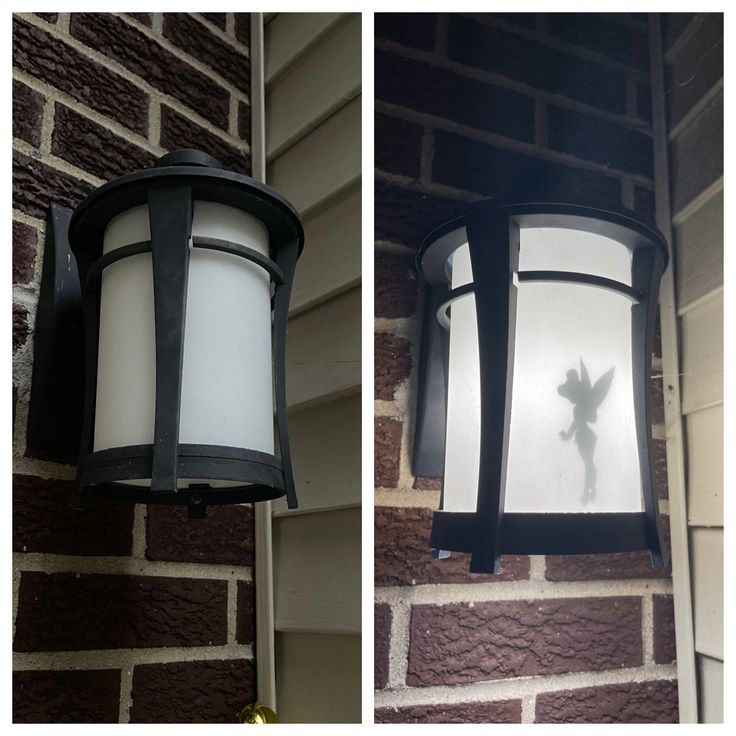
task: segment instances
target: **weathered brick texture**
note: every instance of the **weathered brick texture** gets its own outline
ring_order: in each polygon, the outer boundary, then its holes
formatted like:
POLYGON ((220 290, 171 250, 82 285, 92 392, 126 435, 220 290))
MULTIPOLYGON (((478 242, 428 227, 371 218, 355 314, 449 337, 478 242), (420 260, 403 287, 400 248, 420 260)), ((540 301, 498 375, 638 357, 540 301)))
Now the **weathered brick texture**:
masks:
POLYGON ((385 708, 377 709, 375 713, 375 723, 455 723, 460 724, 467 723, 490 724, 521 723, 521 700, 507 700, 505 701, 461 703, 446 705, 423 705, 394 708, 385 708))
POLYGON ((676 657, 675 638, 674 604, 672 595, 653 595, 653 621, 654 661, 659 664, 668 664, 674 662, 676 657))
POLYGON ((416 307, 416 281, 411 278, 413 271, 413 257, 410 253, 389 251, 382 249, 377 249, 375 254, 374 289, 374 308, 376 317, 393 318, 409 317, 413 315, 416 307))
POLYGON ((676 681, 668 680, 640 683, 638 682, 540 694, 536 700, 536 723, 678 723, 678 701, 676 681))
POLYGON ((12 344, 14 351, 24 345, 29 335, 28 313, 24 306, 14 304, 12 310, 12 344))
POLYGON ((254 533, 253 507, 238 505, 209 506, 206 519, 188 520, 186 508, 178 506, 149 505, 147 513, 146 526, 146 559, 185 562, 203 562, 215 564, 238 565, 253 565, 254 533))
POLYGON ((374 355, 375 367, 375 388, 374 393, 375 399, 384 400, 393 400, 396 389, 408 377, 411 367, 410 344, 408 340, 391 334, 378 332, 375 336, 374 355))
POLYGON ((33 280, 34 266, 38 241, 37 231, 33 227, 13 220, 13 254, 12 259, 13 283, 26 284, 33 280))
POLYGON ((130 723, 236 723, 236 715, 246 705, 255 701, 255 675, 253 662, 248 660, 205 661, 142 665, 136 666, 133 677, 133 701, 130 713, 130 723))
MULTIPOLYGON (((14 16, 13 25, 13 62, 15 67, 64 92, 80 102, 120 123, 134 132, 145 134, 148 126, 148 95, 139 88, 118 74, 95 62, 67 44, 14 16)), ((119 47, 123 43, 121 39, 110 43, 119 47)), ((108 14, 94 16, 98 18, 113 18, 108 14)), ((117 19, 117 23, 127 25, 117 19)))
POLYGON ((414 686, 449 685, 505 678, 634 667, 642 664, 641 602, 638 597, 613 597, 609 598, 563 599, 528 601, 507 601, 469 604, 417 605, 412 608, 411 638, 407 684, 414 686))
POLYGON ((423 128, 419 125, 376 112, 375 119, 375 138, 384 142, 376 151, 376 165, 384 171, 418 179, 420 173, 422 149, 423 128))
POLYGON ((399 479, 399 462, 401 442, 402 425, 400 421, 385 417, 375 417, 375 435, 374 458, 375 486, 391 488, 397 486, 399 479))
POLYGON ((132 553, 132 531, 134 506, 127 504, 93 505, 85 511, 72 510, 69 505, 74 485, 72 481, 49 480, 27 475, 13 475, 13 552, 20 552, 77 555, 126 556, 132 553))
POLYGON ((21 82, 13 80, 13 137, 18 138, 38 147, 41 140, 41 127, 43 111, 45 101, 43 95, 31 89, 21 82))
POLYGON ((392 616, 390 606, 386 604, 376 604, 374 608, 374 688, 379 689, 386 687, 388 682, 391 627, 392 616))
POLYGON ((164 48, 151 38, 112 14, 73 13, 71 17, 70 32, 72 36, 116 61, 157 89, 172 96, 197 113, 222 129, 226 129, 229 111, 229 93, 210 77, 195 69, 190 65, 164 48))
POLYGON ((236 642, 243 644, 252 644, 255 640, 255 587, 253 581, 238 581, 237 586, 237 610, 236 633, 236 642))
POLYGON ((375 584, 379 586, 398 585, 413 585, 447 583, 483 583, 525 579, 529 577, 529 558, 524 556, 502 556, 503 572, 499 575, 482 575, 468 572, 470 554, 454 553, 449 559, 439 560, 432 557, 429 543, 432 515, 431 508, 399 508, 378 506, 375 510, 374 552, 375 584))
POLYGON ((63 573, 24 572, 21 577, 14 649, 19 652, 178 646, 206 646, 226 643, 226 612, 227 589, 224 581, 211 580, 63 573))
POLYGON ((33 671, 18 671, 13 673, 13 723, 118 723, 121 672, 116 669, 101 670, 82 670, 60 671, 41 670, 33 671))

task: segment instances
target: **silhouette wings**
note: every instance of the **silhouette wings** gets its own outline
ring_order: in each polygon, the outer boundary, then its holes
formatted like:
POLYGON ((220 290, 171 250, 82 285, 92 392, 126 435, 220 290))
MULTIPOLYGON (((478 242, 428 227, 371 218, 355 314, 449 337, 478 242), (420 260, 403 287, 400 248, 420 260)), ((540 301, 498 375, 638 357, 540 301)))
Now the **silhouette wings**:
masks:
POLYGON ((580 358, 580 377, 575 369, 567 371, 566 382, 558 387, 558 393, 576 405, 583 404, 590 412, 595 412, 605 398, 610 388, 614 372, 613 367, 601 376, 592 387, 588 372, 584 362, 580 358))

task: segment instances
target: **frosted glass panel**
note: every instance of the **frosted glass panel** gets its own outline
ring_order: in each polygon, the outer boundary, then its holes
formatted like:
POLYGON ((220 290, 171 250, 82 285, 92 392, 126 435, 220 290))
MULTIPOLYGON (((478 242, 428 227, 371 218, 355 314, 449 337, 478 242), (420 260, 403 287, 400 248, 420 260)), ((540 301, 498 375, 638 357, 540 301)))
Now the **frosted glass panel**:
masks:
MULTIPOLYGON (((480 440, 480 380, 477 323, 474 297, 470 295, 453 302, 451 309, 450 354, 449 363, 446 442, 443 511, 476 511, 478 483, 480 440)), ((466 245, 455 251, 452 260, 452 288, 473 280, 468 246, 466 245)))
POLYGON ((636 439, 631 370, 631 301, 624 296, 598 288, 570 284, 523 282, 518 287, 516 336, 505 510, 512 512, 637 512, 642 510, 639 463, 636 439))
POLYGON ((627 247, 616 241, 603 236, 575 230, 558 228, 525 228, 520 231, 519 271, 540 270, 569 271, 595 275, 619 281, 631 286, 631 252, 627 247))

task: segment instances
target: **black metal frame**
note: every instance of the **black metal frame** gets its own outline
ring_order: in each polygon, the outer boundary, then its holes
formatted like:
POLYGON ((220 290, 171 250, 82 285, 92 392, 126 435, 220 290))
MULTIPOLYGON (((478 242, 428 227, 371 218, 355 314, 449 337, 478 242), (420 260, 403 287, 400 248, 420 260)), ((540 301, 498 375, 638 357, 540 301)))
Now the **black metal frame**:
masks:
POLYGON ((165 155, 155 167, 121 177, 97 189, 74 211, 69 224, 69 244, 77 259, 85 335, 85 397, 79 448, 75 505, 82 507, 89 501, 106 500, 187 505, 191 517, 203 517, 207 505, 267 500, 286 495, 289 509, 297 506, 286 421, 285 344, 289 300, 296 262, 303 247, 303 227, 292 205, 272 189, 246 176, 221 169, 216 160, 198 151, 184 150, 165 155), (267 272, 272 284, 272 348, 274 389, 280 456, 235 447, 180 444, 178 438, 190 239, 193 247, 222 251, 249 260, 267 272), (103 270, 120 259, 147 252, 152 254, 156 351, 156 400, 153 444, 123 447, 93 452, 101 276, 103 270), (241 209, 261 221, 269 233, 270 258, 240 244, 209 238, 191 237, 194 200, 214 201, 241 209), (112 218, 132 207, 148 204, 152 240, 128 245, 102 255, 104 230, 112 218), (235 482, 239 485, 217 488, 202 484, 178 490, 178 478, 204 478, 235 482), (125 482, 151 478, 150 488, 125 482))
POLYGON ((663 548, 652 461, 650 380, 652 347, 659 283, 668 260, 667 244, 662 234, 622 213, 564 204, 499 205, 485 201, 437 229, 426 238, 416 255, 416 270, 427 285, 427 313, 424 326, 420 367, 420 390, 413 470, 416 475, 439 476, 444 465, 444 453, 448 344, 437 336, 448 327, 452 301, 472 294, 476 300, 481 374, 481 446, 477 508, 474 513, 436 511, 434 515, 430 543, 439 557, 449 556, 448 551, 470 552, 472 572, 500 572, 500 554, 571 554, 650 550, 653 566, 663 565, 663 548), (520 281, 567 281, 620 292, 632 300, 632 363, 636 428, 644 511, 639 513, 527 514, 503 512, 512 385, 517 288, 513 284, 514 273, 520 281), (526 227, 565 227, 612 237, 632 252, 632 286, 589 274, 551 271, 518 271, 519 231, 526 227), (467 242, 469 246, 474 282, 447 292, 447 261, 452 252, 467 242), (444 408, 441 426, 425 420, 426 416, 440 417, 439 404, 444 408), (442 462, 422 449, 429 447, 442 454, 442 462), (429 375, 432 379, 431 389, 424 381, 429 375))

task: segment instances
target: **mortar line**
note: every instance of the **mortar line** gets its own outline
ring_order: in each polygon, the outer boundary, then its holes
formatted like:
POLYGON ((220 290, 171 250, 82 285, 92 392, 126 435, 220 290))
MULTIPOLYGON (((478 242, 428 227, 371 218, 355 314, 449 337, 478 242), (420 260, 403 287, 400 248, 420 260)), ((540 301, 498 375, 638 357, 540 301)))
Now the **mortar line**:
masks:
POLYGON ((521 724, 530 724, 535 722, 535 707, 536 695, 532 693, 524 695, 521 699, 521 724))
POLYGON ((237 616, 237 579, 232 578, 228 580, 227 586, 227 640, 228 644, 236 644, 237 616))
POLYGON ((81 169, 54 155, 46 155, 39 157, 38 152, 31 146, 25 142, 15 138, 13 140, 13 149, 42 163, 56 169, 77 179, 81 179, 97 188, 103 184, 103 180, 81 169))
POLYGON ((249 47, 238 39, 234 34, 234 12, 233 17, 232 35, 228 34, 226 17, 226 29, 224 30, 206 18, 200 13, 191 13, 189 14, 214 35, 229 45, 235 50, 244 54, 250 59, 250 51, 249 47))
POLYGON ((450 186, 439 184, 435 182, 421 182, 402 175, 388 173, 380 170, 374 170, 374 176, 375 180, 396 185, 402 186, 414 192, 421 193, 433 194, 455 200, 461 203, 470 203, 487 198, 487 196, 481 194, 458 189, 450 186))
POLYGON ((410 628, 411 606, 401 601, 391 605, 391 617, 388 684, 389 687, 405 687, 408 668, 410 637, 410 628))
POLYGON ((234 38, 235 36, 235 12, 226 12, 226 25, 225 32, 229 37, 234 38))
MULTIPOLYGON (((426 490, 410 488, 399 488, 391 489, 378 487, 374 489, 374 506, 378 507, 403 508, 428 508, 434 510, 439 509, 440 495, 440 490, 426 490)), ((429 547, 427 547, 427 552, 429 555, 429 547)))
POLYGON ((374 241, 374 248, 377 250, 395 253, 398 254, 408 256, 412 255, 416 253, 416 249, 410 247, 404 244, 399 243, 395 243, 391 241, 383 240, 378 239, 374 241))
POLYGON ((41 122, 40 139, 38 150, 43 155, 47 155, 51 154, 52 146, 52 136, 55 119, 55 102, 52 97, 47 95, 45 99, 41 122))
MULTIPOLYGON (((71 13, 59 13, 59 17, 56 26, 57 29, 64 33, 69 33, 70 25, 71 13)), ((23 14, 24 20, 29 20, 23 14)))
POLYGON ((147 506, 144 504, 134 504, 134 513, 132 533, 132 542, 131 557, 142 561, 146 558, 147 535, 147 506))
POLYGON ((641 611, 642 619, 641 623, 642 633, 642 640, 643 662, 644 666, 654 664, 654 655, 653 651, 654 647, 653 632, 653 597, 651 593, 642 595, 641 611))
POLYGON ((133 664, 126 661, 121 662, 121 670, 120 693, 118 723, 122 724, 126 724, 130 722, 130 711, 132 704, 133 664))
POLYGON ((234 95, 230 95, 229 103, 228 126, 228 133, 234 137, 237 137, 238 129, 238 111, 239 103, 237 99, 234 95))

